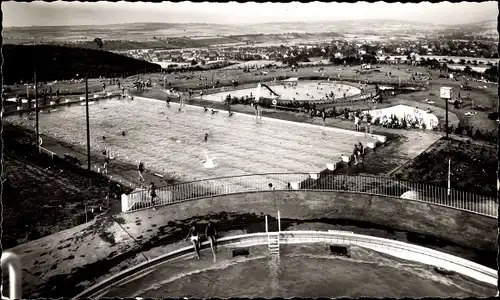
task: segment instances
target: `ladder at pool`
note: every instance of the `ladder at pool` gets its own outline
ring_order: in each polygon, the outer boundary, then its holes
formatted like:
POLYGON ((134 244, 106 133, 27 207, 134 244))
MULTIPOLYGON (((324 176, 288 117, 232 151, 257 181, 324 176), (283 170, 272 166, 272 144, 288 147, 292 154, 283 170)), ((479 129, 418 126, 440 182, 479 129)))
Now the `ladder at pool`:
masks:
POLYGON ((278 225, 278 232, 269 232, 268 227, 268 217, 266 214, 265 218, 266 228, 266 232, 268 236, 268 248, 271 255, 275 255, 279 256, 280 248, 280 233, 281 229, 280 220, 280 214, 278 210, 278 219, 277 217, 278 225))

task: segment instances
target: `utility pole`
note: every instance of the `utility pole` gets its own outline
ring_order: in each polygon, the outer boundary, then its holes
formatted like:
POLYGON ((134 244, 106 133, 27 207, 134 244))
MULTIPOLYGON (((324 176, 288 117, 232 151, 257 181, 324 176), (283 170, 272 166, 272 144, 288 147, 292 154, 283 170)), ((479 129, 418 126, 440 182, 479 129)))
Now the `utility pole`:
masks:
POLYGON ((89 117, 89 112, 88 93, 88 79, 89 78, 85 77, 85 92, 86 112, 86 123, 87 143, 87 163, 88 171, 91 171, 91 167, 90 148, 90 136, 89 117))
POLYGON ((451 186, 451 160, 449 157, 448 164, 448 187, 447 192, 448 196, 450 196, 451 186))
POLYGON ((36 69, 34 72, 35 96, 35 105, 36 123, 36 129, 35 127, 36 135, 36 142, 37 150, 40 151, 39 146, 39 142, 40 138, 39 133, 39 115, 38 96, 38 86, 36 74, 36 69))
POLYGON ((449 100, 453 98, 452 93, 453 92, 452 88, 448 87, 441 87, 440 92, 440 98, 444 100, 445 102, 445 124, 446 140, 449 140, 448 119, 448 105, 449 100))
POLYGON ((29 82, 27 82, 26 87, 26 92, 27 96, 26 97, 28 102, 28 106, 29 110, 31 108, 30 101, 29 86, 29 82))
POLYGON ((446 140, 449 140, 449 136, 448 121, 448 101, 449 103, 448 99, 445 99, 445 109, 446 111, 445 116, 445 120, 446 126, 445 124, 446 128, 445 126, 446 134, 446 140))

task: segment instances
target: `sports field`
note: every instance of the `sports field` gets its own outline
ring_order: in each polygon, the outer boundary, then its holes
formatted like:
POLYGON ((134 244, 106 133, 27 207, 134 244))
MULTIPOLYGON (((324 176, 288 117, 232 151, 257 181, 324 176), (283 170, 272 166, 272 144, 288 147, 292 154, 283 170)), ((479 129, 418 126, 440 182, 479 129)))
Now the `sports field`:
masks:
MULTIPOLYGON (((289 84, 278 83, 276 84, 269 84, 270 89, 280 96, 275 99, 285 101, 299 100, 302 101, 318 101, 325 97, 326 100, 326 94, 333 92, 336 98, 347 97, 360 94, 361 90, 356 87, 344 84, 326 81, 298 81, 293 83, 298 85, 293 87, 289 84)), ((203 99, 212 101, 223 102, 229 94, 232 97, 256 96, 258 92, 257 83, 255 88, 249 88, 211 94, 209 95, 203 96, 203 99)), ((261 87, 260 97, 271 98, 275 95, 265 87, 261 87)))
MULTIPOLYGON (((106 148, 110 148, 116 159, 136 163, 140 160, 144 161, 147 169, 160 173, 178 176, 185 180, 252 174, 273 173, 315 173, 326 169, 326 164, 339 161, 341 154, 351 154, 355 143, 361 142, 366 146, 367 141, 374 141, 372 137, 365 138, 365 134, 328 127, 263 118, 257 122, 255 116, 240 114, 228 115, 227 110, 213 114, 210 110, 205 113, 202 107, 186 106, 179 112, 179 104, 173 104, 168 108, 165 102, 137 97, 133 100, 110 100, 97 102, 89 106, 90 114, 91 148, 96 153, 100 153, 106 148)), ((40 117, 40 126, 42 133, 76 145, 86 145, 85 107, 80 105, 61 108, 50 113, 43 112, 40 117)), ((34 117, 26 115, 20 116, 9 116, 8 120, 17 122, 24 126, 34 128, 34 117)))

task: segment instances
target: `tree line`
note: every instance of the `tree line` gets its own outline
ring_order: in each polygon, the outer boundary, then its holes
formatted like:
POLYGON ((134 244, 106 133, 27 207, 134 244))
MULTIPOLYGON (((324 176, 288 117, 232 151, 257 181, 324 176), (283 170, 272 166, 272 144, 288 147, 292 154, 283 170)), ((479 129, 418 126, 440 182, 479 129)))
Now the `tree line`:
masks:
POLYGON ((99 46, 98 40, 94 45, 94 49, 86 49, 74 48, 52 45, 3 45, 3 52, 4 62, 3 67, 4 83, 9 84, 32 81, 34 69, 37 70, 38 79, 46 81, 78 78, 86 75, 95 78, 101 76, 105 77, 110 75, 135 74, 145 70, 152 72, 161 70, 161 66, 144 61, 105 51, 96 50, 99 46))

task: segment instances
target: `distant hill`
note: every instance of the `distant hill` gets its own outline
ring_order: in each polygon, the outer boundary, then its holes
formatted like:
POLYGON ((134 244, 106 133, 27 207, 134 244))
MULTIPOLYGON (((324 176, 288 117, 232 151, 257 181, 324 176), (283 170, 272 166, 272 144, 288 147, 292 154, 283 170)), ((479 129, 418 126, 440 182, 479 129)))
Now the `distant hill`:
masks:
POLYGON ((90 77, 131 75, 144 70, 155 71, 161 68, 159 65, 113 53, 99 50, 73 48, 51 45, 4 45, 2 50, 3 54, 3 76, 5 84, 9 84, 16 83, 20 81, 31 81, 33 77, 33 72, 36 67, 38 80, 43 81, 58 80, 75 78, 78 73, 80 77, 87 73, 90 77))
POLYGON ((193 48, 240 42, 228 40, 233 38, 254 35, 277 35, 299 34, 320 35, 333 33, 341 36, 345 34, 368 35, 376 35, 388 37, 397 36, 397 34, 415 35, 432 37, 436 33, 458 32, 463 31, 471 35, 483 36, 481 35, 496 36, 496 20, 478 22, 464 25, 442 25, 417 22, 393 20, 365 19, 363 20, 338 20, 311 22, 293 22, 241 24, 173 23, 139 23, 104 25, 60 26, 17 27, 3 28, 2 34, 5 44, 22 44, 26 45, 55 43, 60 44, 73 43, 80 47, 92 48, 94 38, 101 38, 104 42, 104 50, 122 50, 146 48, 150 49, 155 48, 171 49, 176 48, 193 48), (149 42, 147 48, 139 43, 149 42), (202 40, 201 38, 211 39, 211 41, 202 40))
POLYGON ((423 30, 443 28, 443 26, 414 22, 391 20, 370 20, 338 20, 314 22, 291 22, 269 23, 241 24, 174 23, 138 23, 105 25, 57 26, 17 27, 4 28, 2 32, 4 39, 22 39, 39 43, 45 43, 49 41, 68 41, 85 40, 92 41, 96 36, 105 40, 117 40, 138 41, 151 40, 155 37, 184 37, 207 36, 219 36, 265 34, 306 33, 323 33, 341 30, 347 33, 368 29, 396 31, 408 28, 417 28, 423 30))

